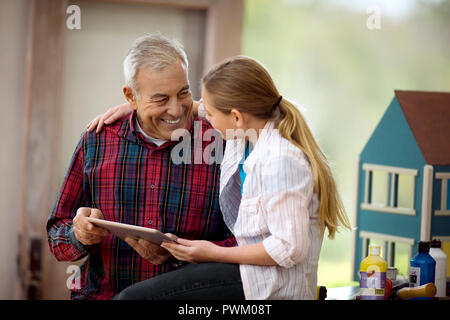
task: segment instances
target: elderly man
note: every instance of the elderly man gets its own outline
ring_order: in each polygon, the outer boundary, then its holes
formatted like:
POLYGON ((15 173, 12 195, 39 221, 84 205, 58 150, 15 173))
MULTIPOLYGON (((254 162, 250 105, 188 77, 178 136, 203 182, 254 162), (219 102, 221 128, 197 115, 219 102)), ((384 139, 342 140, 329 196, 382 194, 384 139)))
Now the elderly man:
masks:
MULTIPOLYGON (((150 35, 137 39, 124 61, 124 69, 126 84, 123 89, 125 97, 135 110, 131 115, 104 128, 100 134, 84 132, 76 148, 53 211, 47 222, 48 241, 51 251, 59 261, 74 261, 87 257, 82 267, 80 287, 72 287, 71 299, 109 299, 127 287, 135 283, 175 269, 178 265, 175 260, 166 250, 145 240, 122 240, 88 222, 86 216, 153 228, 188 239, 207 239, 223 246, 232 246, 236 243, 223 221, 218 202, 220 164, 181 164, 171 161, 171 152, 177 142, 169 140, 175 129, 186 129, 191 135, 192 147, 195 139, 202 139, 194 136, 194 121, 201 121, 201 134, 211 128, 210 124, 192 115, 193 102, 187 77, 188 60, 180 44, 159 35, 150 35)), ((205 149, 207 142, 202 141, 200 145, 205 149)), ((199 152, 193 146, 189 152, 199 152)))

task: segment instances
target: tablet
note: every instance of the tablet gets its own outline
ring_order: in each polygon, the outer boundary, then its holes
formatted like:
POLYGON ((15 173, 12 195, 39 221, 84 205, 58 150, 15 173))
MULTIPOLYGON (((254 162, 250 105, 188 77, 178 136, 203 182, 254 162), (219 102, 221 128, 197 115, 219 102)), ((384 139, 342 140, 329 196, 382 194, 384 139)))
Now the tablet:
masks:
POLYGON ((164 241, 175 243, 177 242, 158 230, 151 228, 143 227, 127 224, 115 222, 89 217, 87 217, 88 221, 98 227, 104 228, 124 241, 126 237, 130 237, 137 240, 141 238, 149 241, 158 245, 160 245, 164 241))

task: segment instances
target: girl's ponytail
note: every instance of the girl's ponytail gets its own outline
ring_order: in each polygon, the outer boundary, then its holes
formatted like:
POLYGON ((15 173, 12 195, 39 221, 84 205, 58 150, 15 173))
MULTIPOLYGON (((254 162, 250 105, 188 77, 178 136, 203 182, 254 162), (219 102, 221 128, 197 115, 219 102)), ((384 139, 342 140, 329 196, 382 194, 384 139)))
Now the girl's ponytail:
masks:
POLYGON ((310 162, 314 180, 314 190, 320 199, 319 203, 319 217, 320 223, 323 229, 327 228, 330 240, 334 238, 337 228, 341 225, 349 229, 351 226, 347 216, 328 162, 326 158, 313 136, 311 131, 304 118, 296 106, 284 98, 280 103, 279 107, 280 111, 280 116, 277 127, 281 135, 302 150, 310 162))

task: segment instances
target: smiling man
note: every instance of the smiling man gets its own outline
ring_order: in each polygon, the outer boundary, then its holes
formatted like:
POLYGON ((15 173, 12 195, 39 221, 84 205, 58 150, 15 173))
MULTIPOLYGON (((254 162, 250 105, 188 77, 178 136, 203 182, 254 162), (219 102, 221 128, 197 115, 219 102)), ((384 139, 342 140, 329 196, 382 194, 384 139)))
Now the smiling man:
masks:
MULTIPOLYGON (((161 140, 170 140, 173 131, 180 128, 188 128, 189 123, 192 112, 192 106, 193 102, 187 77, 187 63, 180 59, 169 65, 159 65, 153 69, 145 66, 140 67, 136 75, 130 76, 136 78, 136 82, 132 81, 127 81, 128 85, 124 87, 123 91, 126 98, 132 107, 137 111, 136 116, 140 130, 148 136, 161 140)), ((125 59, 125 71, 132 67, 132 62, 125 59)))
MULTIPOLYGON (((148 35, 136 40, 124 61, 125 85, 122 92, 134 110, 132 114, 104 128, 100 134, 84 132, 75 150, 56 203, 47 223, 48 240, 51 251, 59 261, 74 261, 87 257, 82 267, 80 287, 72 286, 72 299, 108 299, 135 283, 175 269, 178 265, 173 257, 164 249, 147 241, 129 239, 125 242, 88 222, 87 217, 93 217, 157 229, 165 233, 171 233, 183 238, 211 240, 222 246, 233 246, 237 243, 224 224, 218 203, 220 168, 218 163, 194 165, 184 163, 178 164, 171 161, 171 152, 177 142, 170 140, 172 132, 177 129, 186 129, 186 133, 191 135, 192 144, 211 128, 210 124, 192 115, 193 102, 188 81, 188 62, 185 52, 178 43, 159 35, 148 35), (200 137, 194 137, 194 120, 201 123, 200 137)), ((203 149, 210 143, 200 141, 203 149)), ((191 152, 199 151, 192 147, 191 152)))

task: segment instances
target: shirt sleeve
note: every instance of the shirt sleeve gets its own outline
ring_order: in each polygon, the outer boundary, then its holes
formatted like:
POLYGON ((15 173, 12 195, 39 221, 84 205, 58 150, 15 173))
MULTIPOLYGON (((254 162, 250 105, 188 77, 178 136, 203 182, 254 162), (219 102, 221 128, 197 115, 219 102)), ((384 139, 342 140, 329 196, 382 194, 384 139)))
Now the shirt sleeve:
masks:
POLYGON ((73 229, 73 220, 79 207, 87 206, 83 190, 84 176, 84 161, 83 146, 84 136, 82 136, 74 152, 55 205, 50 217, 48 218, 46 226, 49 246, 52 253, 58 261, 75 261, 80 259, 88 254, 88 248, 84 246, 76 239, 73 229))
POLYGON ((310 221, 308 208, 312 198, 313 192, 313 179, 311 170, 309 164, 306 160, 288 156, 281 156, 281 158, 270 161, 264 166, 262 176, 261 174, 262 203, 267 225, 271 235, 263 240, 263 246, 267 252, 278 265, 287 268, 291 267, 303 261, 307 257, 310 244, 309 233, 309 227, 310 221))

